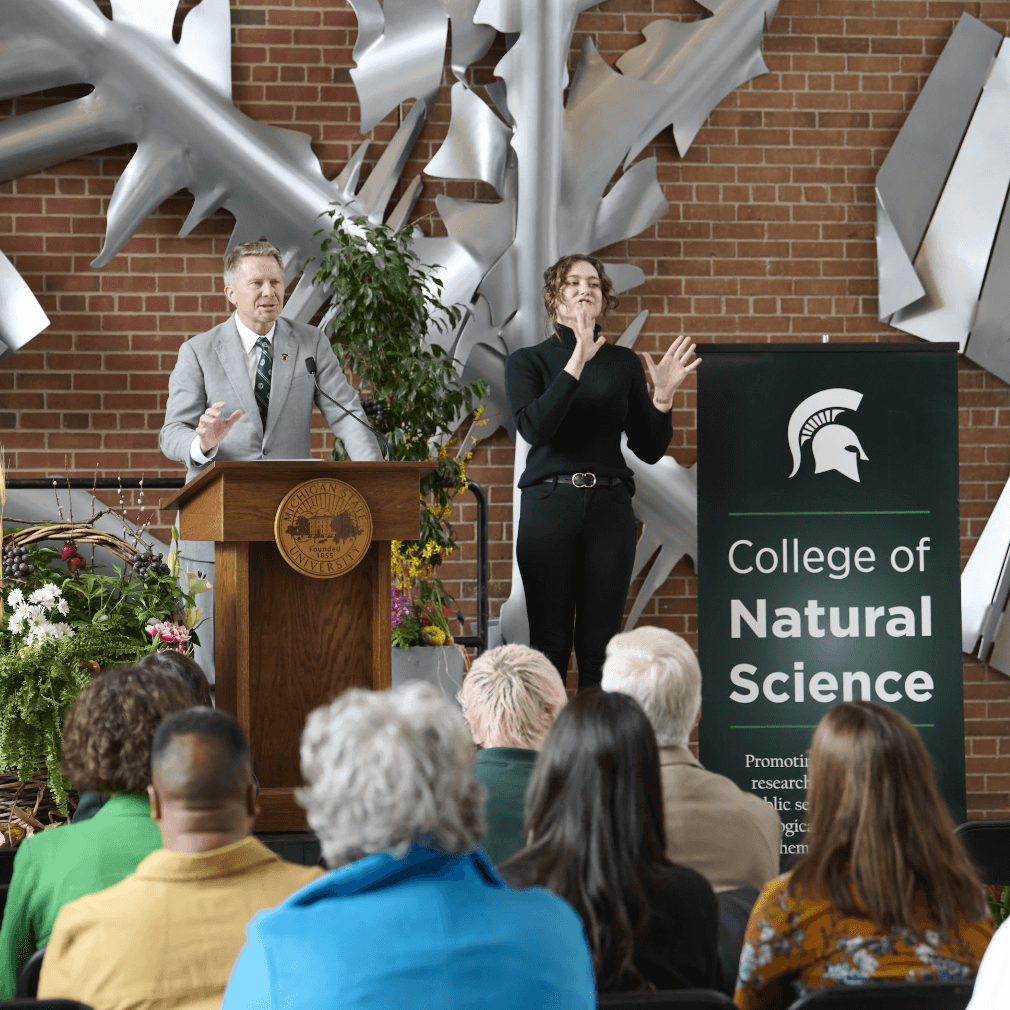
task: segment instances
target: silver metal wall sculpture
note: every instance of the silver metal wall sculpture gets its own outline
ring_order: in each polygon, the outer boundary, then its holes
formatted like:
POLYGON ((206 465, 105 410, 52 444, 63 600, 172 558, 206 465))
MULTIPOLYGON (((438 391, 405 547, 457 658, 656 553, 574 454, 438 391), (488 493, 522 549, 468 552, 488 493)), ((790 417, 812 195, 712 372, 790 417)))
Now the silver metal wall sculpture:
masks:
MULTIPOLYGON (((424 102, 417 102, 363 187, 357 188, 363 147, 334 182, 324 177, 307 135, 258 123, 240 112, 231 101, 230 14, 228 0, 204 0, 187 14, 178 45, 171 37, 176 3, 149 3, 144 0, 112 0, 113 20, 106 18, 91 0, 5 0, 0 7, 0 97, 7 98, 61 85, 86 83, 95 89, 85 97, 8 119, 0 125, 0 180, 20 177, 118 144, 135 143, 138 149, 117 182, 108 208, 106 241, 92 267, 108 264, 146 219, 168 197, 184 188, 194 195, 194 204, 180 234, 186 236, 203 220, 223 206, 236 217, 231 244, 268 234, 283 253, 287 277, 294 277, 317 250, 319 215, 337 201, 348 216, 381 215, 424 120, 424 102)), ((310 316, 326 298, 306 281, 293 294, 288 311, 310 316)), ((418 184, 392 215, 404 221, 420 188, 418 184)))
MULTIPOLYGON (((713 16, 688 23, 658 20, 644 28, 645 42, 622 56, 615 71, 600 57, 591 38, 586 38, 573 78, 568 82, 567 57, 578 14, 594 4, 593 0, 482 0, 472 5, 474 21, 506 34, 512 45, 494 70, 499 82, 488 88, 489 105, 461 80, 453 87, 452 119, 446 140, 425 171, 441 178, 479 179, 494 186, 502 201, 494 205, 438 197, 436 203, 449 234, 479 263, 481 279, 474 292, 472 314, 459 332, 454 351, 470 372, 491 382, 492 412, 514 434, 504 390, 504 363, 511 350, 543 340, 542 277, 545 267, 567 252, 591 252, 640 233, 664 216, 668 208, 656 177, 656 160, 631 161, 668 124, 682 155, 715 105, 739 84, 766 70, 759 49, 761 34, 775 12, 778 0, 702 0, 713 16), (622 162, 625 170, 606 192, 622 162)), ((634 507, 645 526, 636 561, 636 575, 656 551, 660 552, 628 623, 630 628, 676 561, 695 550, 694 474, 670 459, 651 469, 627 452, 639 488, 634 507)), ((501 628, 506 642, 526 637, 525 602, 518 567, 513 564, 511 597, 502 608, 501 628)), ((619 292, 643 281, 640 269, 617 263, 609 268, 619 292)), ((630 346, 645 321, 642 316, 621 339, 630 346)), ((517 438, 516 479, 525 465, 525 448, 517 438)))
MULTIPOLYGON (((383 0, 350 0, 360 20, 352 76, 358 92, 363 133, 404 100, 416 102, 364 184, 358 186, 367 140, 333 182, 324 177, 306 135, 261 124, 238 111, 231 100, 229 0, 202 0, 184 19, 180 43, 171 39, 176 0, 113 0, 111 21, 89 0, 5 0, 0 7, 0 98, 84 82, 95 88, 88 96, 0 123, 0 179, 16 178, 117 144, 136 143, 137 151, 114 188, 105 244, 93 267, 108 263, 163 200, 183 188, 195 197, 182 236, 221 207, 236 217, 231 244, 266 233, 282 251, 288 278, 293 278, 317 250, 318 216, 336 202, 344 215, 380 222, 439 85, 448 26, 452 28, 452 118, 446 139, 425 170, 440 178, 482 180, 495 188, 499 202, 481 203, 439 197, 436 203, 449 237, 415 236, 416 250, 424 263, 438 263, 446 299, 470 308, 453 338, 453 352, 469 376, 489 381, 491 416, 512 429, 503 382, 507 353, 542 339, 541 272, 563 252, 596 250, 635 235, 661 218, 668 208, 657 181, 655 158, 632 163, 643 147, 668 125, 682 155, 717 102, 741 83, 766 70, 759 50, 761 34, 776 12, 777 0, 701 0, 711 15, 686 24, 660 19, 644 28, 645 40, 610 69, 587 38, 565 100, 568 52, 578 16, 598 0, 383 0), (510 44, 483 99, 467 82, 467 70, 502 32, 510 44)), ((627 454, 639 485, 635 508, 645 524, 636 572, 660 551, 631 621, 682 555, 695 555, 694 475, 670 458, 651 468, 627 454)), ((309 319, 328 297, 303 275, 284 312, 292 318, 309 319)), ((525 610, 518 570, 514 568, 513 594, 502 616, 508 639, 522 639, 525 610)), ((398 227, 407 221, 422 185, 413 179, 386 221, 398 227)), ((615 263, 610 271, 619 292, 645 279, 638 267, 615 263)), ((630 347, 646 320, 644 312, 620 339, 630 347)))
POLYGON ((24 346, 39 333, 50 325, 50 321, 30 288, 7 258, 0 252, 0 361, 24 346))
MULTIPOLYGON (((963 354, 1005 381, 1010 382, 1010 218, 1005 209, 1010 181, 1010 42, 965 13, 953 32, 881 168, 876 179, 879 316, 897 328, 932 341, 957 340, 963 354)), ((1010 675, 1010 621, 1003 620, 1010 587, 1010 485, 1004 490, 962 574, 962 648, 1010 675)))

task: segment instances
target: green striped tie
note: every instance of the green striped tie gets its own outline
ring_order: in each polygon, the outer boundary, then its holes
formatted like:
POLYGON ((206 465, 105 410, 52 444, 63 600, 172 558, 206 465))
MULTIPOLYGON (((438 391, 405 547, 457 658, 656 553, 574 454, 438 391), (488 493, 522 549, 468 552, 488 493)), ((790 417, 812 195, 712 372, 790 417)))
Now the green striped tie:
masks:
POLYGON ((256 368, 254 387, 255 396, 264 429, 266 425, 270 393, 272 366, 272 359, 270 351, 270 345, 266 337, 260 337, 257 342, 261 352, 256 368))

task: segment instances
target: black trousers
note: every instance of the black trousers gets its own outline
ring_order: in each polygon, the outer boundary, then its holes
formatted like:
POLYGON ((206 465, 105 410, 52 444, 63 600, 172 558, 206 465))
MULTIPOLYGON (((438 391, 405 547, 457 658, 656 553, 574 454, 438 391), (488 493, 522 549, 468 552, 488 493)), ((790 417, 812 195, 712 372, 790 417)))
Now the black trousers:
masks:
POLYGON ((607 642, 620 631, 636 548, 636 529, 629 488, 623 482, 608 487, 578 488, 571 485, 542 483, 523 489, 516 549, 519 568, 523 579, 532 646, 546 654, 564 681, 574 641, 579 673, 579 689, 600 684, 607 642))

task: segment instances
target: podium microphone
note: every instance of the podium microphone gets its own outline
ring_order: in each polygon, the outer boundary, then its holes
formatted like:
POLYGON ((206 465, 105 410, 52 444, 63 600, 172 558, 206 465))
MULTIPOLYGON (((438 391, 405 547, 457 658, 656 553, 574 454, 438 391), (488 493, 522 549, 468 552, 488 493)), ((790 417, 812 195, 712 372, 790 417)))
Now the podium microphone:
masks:
POLYGON ((391 450, 385 438, 371 426, 362 420, 324 391, 320 387, 316 378, 316 363, 314 357, 307 357, 304 363, 317 391, 346 414, 371 432, 381 443, 385 450, 385 456, 387 460, 391 457, 391 450))

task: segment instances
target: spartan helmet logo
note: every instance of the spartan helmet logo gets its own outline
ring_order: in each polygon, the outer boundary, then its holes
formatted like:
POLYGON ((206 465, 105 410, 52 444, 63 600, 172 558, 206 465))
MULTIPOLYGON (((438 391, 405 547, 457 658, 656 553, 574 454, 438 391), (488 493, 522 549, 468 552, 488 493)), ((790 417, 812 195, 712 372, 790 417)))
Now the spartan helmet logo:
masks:
POLYGON ((816 473, 835 470, 859 483, 858 459, 868 459, 855 433, 845 425, 834 423, 836 417, 844 411, 856 411, 864 395, 851 389, 834 388, 821 391, 805 399, 793 411, 788 424, 788 441, 794 464, 790 477, 794 476, 800 468, 802 445, 811 439, 816 473))

